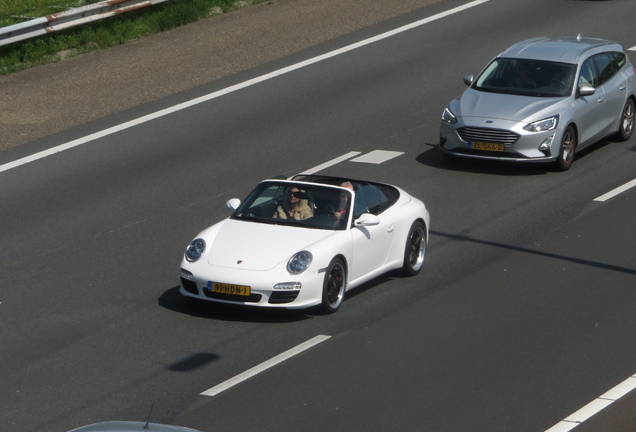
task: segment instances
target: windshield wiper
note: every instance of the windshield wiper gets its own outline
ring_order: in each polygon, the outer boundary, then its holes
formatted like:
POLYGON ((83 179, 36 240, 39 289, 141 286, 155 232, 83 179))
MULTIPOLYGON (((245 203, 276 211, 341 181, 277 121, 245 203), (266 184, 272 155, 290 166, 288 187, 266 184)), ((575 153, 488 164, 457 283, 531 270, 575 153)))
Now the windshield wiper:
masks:
POLYGON ((294 219, 290 220, 291 219, 277 219, 282 222, 276 224, 281 225, 291 226, 302 227, 308 227, 308 225, 302 221, 298 221, 294 219))
POLYGON ((481 91, 490 93, 507 94, 507 91, 504 89, 493 87, 475 87, 475 89, 481 91))

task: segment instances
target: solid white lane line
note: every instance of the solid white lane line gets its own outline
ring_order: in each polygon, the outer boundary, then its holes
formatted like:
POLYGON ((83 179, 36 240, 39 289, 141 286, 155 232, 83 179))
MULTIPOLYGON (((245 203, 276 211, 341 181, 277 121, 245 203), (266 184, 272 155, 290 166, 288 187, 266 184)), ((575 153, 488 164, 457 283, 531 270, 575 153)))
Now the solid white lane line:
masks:
POLYGON ((376 42, 462 11, 490 1, 491 0, 476 0, 469 3, 421 20, 350 45, 298 63, 244 82, 156 112, 122 124, 104 130, 70 142, 0 166, 0 172, 6 171, 65 150, 72 148, 135 126, 222 96, 299 69, 376 42))
POLYGON ((320 171, 344 161, 360 154, 361 152, 352 151, 339 157, 333 159, 327 162, 317 166, 308 170, 303 171, 301 174, 313 174, 320 171))
POLYGON ((633 180, 621 186, 594 199, 593 201, 602 202, 606 201, 635 186, 636 186, 636 179, 633 180))
POLYGON ((614 402, 636 388, 636 374, 629 378, 569 416, 544 432, 567 432, 573 429, 599 412, 606 408, 614 402))
POLYGON ((208 396, 214 396, 276 365, 322 342, 330 338, 330 336, 323 335, 319 335, 285 352, 276 356, 271 359, 240 374, 220 384, 201 393, 201 395, 208 396))

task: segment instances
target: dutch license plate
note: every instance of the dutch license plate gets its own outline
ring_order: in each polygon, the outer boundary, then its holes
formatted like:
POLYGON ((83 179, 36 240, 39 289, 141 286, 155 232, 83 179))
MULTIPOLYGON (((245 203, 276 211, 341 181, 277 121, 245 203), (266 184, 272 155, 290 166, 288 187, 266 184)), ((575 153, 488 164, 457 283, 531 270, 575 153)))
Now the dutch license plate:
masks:
POLYGON ((248 286, 242 286, 227 284, 218 283, 212 282, 208 282, 208 290, 212 292, 244 296, 249 296, 251 293, 251 288, 248 286))
POLYGON ((471 148, 475 150, 497 151, 502 152, 506 149, 505 148, 503 144, 496 143, 492 143, 477 141, 473 141, 471 144, 471 148))

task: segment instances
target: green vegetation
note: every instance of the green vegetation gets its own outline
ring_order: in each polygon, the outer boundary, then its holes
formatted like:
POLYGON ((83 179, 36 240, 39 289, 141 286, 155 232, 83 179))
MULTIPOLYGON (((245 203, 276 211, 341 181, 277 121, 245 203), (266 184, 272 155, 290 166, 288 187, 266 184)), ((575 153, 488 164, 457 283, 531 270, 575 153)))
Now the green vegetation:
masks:
MULTIPOLYGON (((46 63, 58 61, 64 56, 71 56, 128 42, 148 35, 191 23, 206 17, 221 14, 245 6, 262 2, 267 0, 171 0, 159 4, 50 34, 0 47, 0 74, 5 75, 46 63)), ((0 0, 0 27, 3 27, 93 3, 98 0, 0 0)))

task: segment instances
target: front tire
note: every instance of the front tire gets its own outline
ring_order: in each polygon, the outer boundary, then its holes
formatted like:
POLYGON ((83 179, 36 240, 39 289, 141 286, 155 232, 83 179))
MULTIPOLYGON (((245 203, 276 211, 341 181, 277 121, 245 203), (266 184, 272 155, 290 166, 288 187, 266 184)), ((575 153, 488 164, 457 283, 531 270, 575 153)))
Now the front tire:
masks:
POLYGON ((402 272, 407 276, 414 276, 418 274, 422 268, 426 252, 426 234, 424 224, 420 221, 415 221, 411 227, 405 244, 404 258, 402 272))
POLYGON ((346 270, 342 259, 337 257, 332 260, 327 269, 323 283, 322 302, 322 309, 327 313, 333 313, 338 310, 344 297, 346 282, 346 270))
POLYGON ((577 139, 576 134, 574 128, 570 124, 566 129, 563 135, 558 157, 557 160, 557 168, 561 171, 565 171, 569 169, 573 161, 577 145, 577 139))
POLYGON ((622 111, 619 128, 619 130, 617 134, 617 138, 621 141, 625 141, 629 140, 632 134, 634 125, 634 109, 635 107, 634 100, 630 98, 627 101, 622 111))

